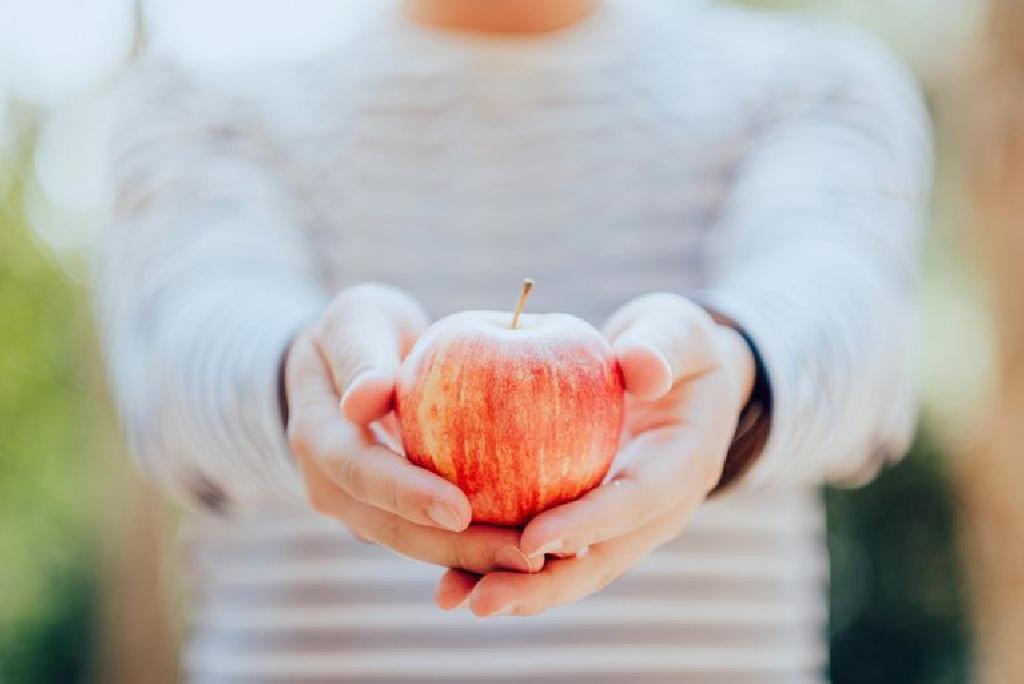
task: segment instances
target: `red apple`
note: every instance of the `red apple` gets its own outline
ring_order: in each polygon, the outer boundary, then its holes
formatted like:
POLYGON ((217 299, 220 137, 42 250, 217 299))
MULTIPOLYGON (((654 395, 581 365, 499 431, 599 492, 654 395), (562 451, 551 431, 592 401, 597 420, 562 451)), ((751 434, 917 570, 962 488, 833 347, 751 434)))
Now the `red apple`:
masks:
POLYGON ((624 390, 621 371, 605 338, 585 321, 567 314, 519 315, 528 285, 515 316, 497 311, 469 311, 448 316, 430 327, 411 350, 399 373, 396 407, 404 450, 410 461, 441 475, 461 488, 469 496, 475 522, 519 526, 541 511, 577 498, 599 484, 607 473, 618 446, 623 417, 624 390))

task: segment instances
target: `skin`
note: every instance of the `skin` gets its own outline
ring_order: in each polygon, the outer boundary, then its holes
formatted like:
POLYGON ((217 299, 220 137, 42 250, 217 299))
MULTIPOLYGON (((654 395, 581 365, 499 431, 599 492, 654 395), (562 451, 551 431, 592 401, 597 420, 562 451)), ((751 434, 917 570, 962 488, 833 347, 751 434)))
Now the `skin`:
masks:
POLYGON ((578 500, 549 510, 530 520, 523 530, 469 524, 473 513, 464 493, 448 481, 407 461, 367 426, 372 422, 391 419, 399 364, 428 322, 422 310, 406 293, 383 285, 362 285, 342 291, 312 326, 298 336, 287 354, 285 369, 289 440, 305 479, 308 498, 313 509, 346 525, 356 536, 417 559, 451 568, 442 578, 434 600, 445 610, 468 604, 476 615, 533 614, 592 594, 634 566, 654 548, 681 533, 693 511, 717 482, 739 413, 751 390, 755 368, 748 347, 734 330, 715 324, 703 309, 676 294, 652 294, 631 301, 610 318, 604 330, 623 371, 626 390, 625 437, 610 481, 578 500))
MULTIPOLYGON (((530 520, 522 531, 470 524, 472 512, 466 496, 448 481, 408 462, 367 425, 377 420, 390 424, 398 366, 428 322, 423 310, 409 296, 390 286, 362 285, 341 292, 313 325, 298 335, 285 357, 285 394, 289 410, 288 437, 306 482, 308 499, 314 510, 341 521, 357 536, 407 556, 449 568, 438 586, 434 601, 445 610, 467 605, 479 617, 500 614, 530 615, 581 599, 605 586, 637 564, 654 548, 678 535, 717 481, 740 413, 753 385, 754 363, 748 347, 734 330, 715 324, 704 310, 681 296, 660 293, 641 297, 623 306, 603 327, 622 368, 627 392, 625 438, 610 481, 578 500, 547 511, 530 520)), ((562 29, 587 17, 598 0, 412 0, 405 6, 412 19, 437 28, 478 32, 532 34, 562 29)))
POLYGON ((749 348, 734 330, 715 324, 702 308, 675 294, 660 293, 642 297, 627 304, 610 319, 604 329, 621 364, 627 389, 625 441, 617 457, 612 479, 578 500, 541 513, 525 526, 519 546, 531 561, 551 555, 542 570, 534 574, 494 572, 481 575, 454 568, 442 578, 435 599, 440 607, 448 609, 466 605, 480 617, 500 614, 531 615, 580 599, 601 589, 644 559, 650 551, 681 533, 695 510, 717 483, 739 414, 750 393, 755 371, 749 348))
POLYGON ((408 0, 405 5, 406 12, 413 19, 422 24, 442 29, 483 33, 518 34, 539 34, 566 28, 584 19, 600 4, 599 0, 408 0))
POLYGON ((325 310, 318 321, 297 336, 285 358, 285 391, 289 412, 287 436, 304 478, 308 501, 315 511, 341 521, 358 537, 410 557, 448 567, 458 567, 482 573, 501 568, 525 572, 540 569, 544 559, 528 560, 518 548, 519 533, 512 529, 478 526, 468 529, 472 514, 468 498, 456 487, 439 476, 413 465, 383 443, 367 424, 386 417, 393 405, 399 363, 427 324, 427 317, 417 303, 395 288, 373 284, 344 289, 325 310))

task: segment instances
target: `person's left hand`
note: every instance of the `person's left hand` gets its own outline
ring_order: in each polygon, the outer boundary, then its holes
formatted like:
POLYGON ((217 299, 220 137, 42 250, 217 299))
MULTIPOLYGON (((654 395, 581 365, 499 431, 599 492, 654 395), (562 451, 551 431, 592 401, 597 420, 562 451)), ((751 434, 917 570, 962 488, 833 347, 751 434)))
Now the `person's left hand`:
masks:
POLYGON ((543 512, 526 525, 519 544, 523 552, 534 559, 547 553, 555 555, 539 573, 492 572, 482 576, 455 569, 446 571, 434 599, 441 608, 452 609, 467 604, 476 615, 531 615, 577 600, 598 591, 639 563, 651 550, 681 533, 696 507, 717 484, 741 409, 749 398, 755 370, 751 352, 740 335, 729 327, 717 325, 703 309, 681 296, 660 293, 639 297, 623 307, 611 317, 604 329, 623 370, 627 396, 623 443, 608 481, 580 499, 543 512))

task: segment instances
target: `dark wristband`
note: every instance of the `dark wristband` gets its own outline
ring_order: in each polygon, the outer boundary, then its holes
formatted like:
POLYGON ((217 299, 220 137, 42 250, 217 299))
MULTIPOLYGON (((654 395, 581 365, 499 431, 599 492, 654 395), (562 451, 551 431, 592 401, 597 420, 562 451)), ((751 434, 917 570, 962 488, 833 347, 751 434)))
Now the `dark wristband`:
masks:
POLYGON ((755 376, 750 395, 738 418, 736 431, 726 456, 719 481, 708 495, 713 496, 725 490, 747 472, 764 450, 770 432, 772 408, 772 394, 764 361, 754 341, 744 329, 728 318, 712 313, 712 317, 720 324, 728 326, 739 334, 749 348, 754 362, 755 376))
POLYGON ((289 353, 292 346, 290 342, 283 351, 279 360, 277 378, 277 389, 278 405, 282 429, 287 431, 289 419, 289 407, 287 394, 286 375, 286 366, 289 353))

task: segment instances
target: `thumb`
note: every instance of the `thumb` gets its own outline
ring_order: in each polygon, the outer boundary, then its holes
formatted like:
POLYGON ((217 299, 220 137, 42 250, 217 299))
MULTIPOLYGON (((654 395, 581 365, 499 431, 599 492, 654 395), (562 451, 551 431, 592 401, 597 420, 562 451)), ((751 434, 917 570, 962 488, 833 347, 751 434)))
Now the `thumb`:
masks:
POLYGON ((403 293, 380 286, 365 286, 342 293, 323 318, 317 342, 332 375, 342 414, 354 424, 365 424, 383 418, 393 407, 396 376, 401 360, 426 323, 426 318, 419 306, 403 293))
POLYGON ((612 347, 622 369, 626 390, 641 400, 653 401, 665 396, 678 381, 700 374, 713 366, 712 322, 701 310, 699 315, 688 315, 685 311, 671 310, 658 312, 652 311, 639 316, 625 326, 612 340, 612 347))
POLYGON ((339 405, 344 417, 356 424, 365 424, 378 420, 388 414, 393 407, 397 366, 392 364, 386 366, 382 364, 374 368, 363 371, 354 379, 341 396, 339 405))

